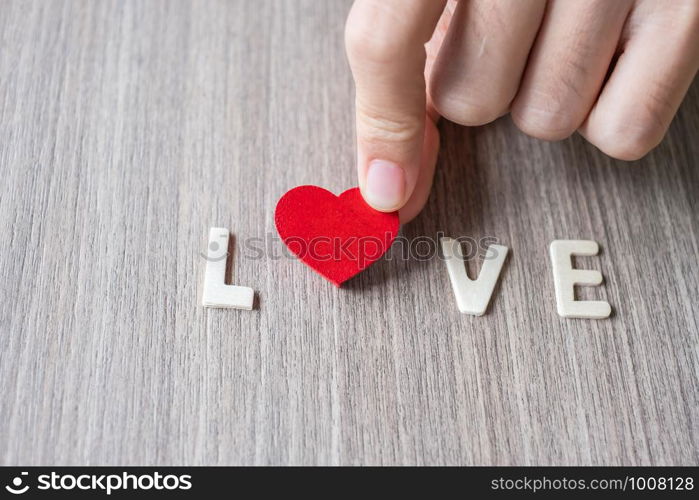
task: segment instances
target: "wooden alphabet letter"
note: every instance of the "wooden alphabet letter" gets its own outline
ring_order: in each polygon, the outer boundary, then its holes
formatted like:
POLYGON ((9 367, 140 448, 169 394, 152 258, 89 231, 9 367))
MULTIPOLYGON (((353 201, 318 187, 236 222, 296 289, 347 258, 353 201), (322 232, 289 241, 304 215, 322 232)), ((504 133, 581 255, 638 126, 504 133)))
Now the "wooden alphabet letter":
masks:
POLYGON ((599 285, 604 281, 600 271, 573 269, 571 255, 592 256, 598 255, 599 247, 596 241, 580 240, 556 240, 550 244, 550 254, 553 267, 554 282, 558 314, 563 317, 568 318, 601 319, 607 318, 611 313, 611 306, 605 301, 576 301, 574 295, 574 285, 595 286, 599 285))
POLYGON ((468 277, 461 253, 461 246, 459 241, 445 236, 440 240, 451 283, 456 299, 458 308, 461 313, 479 316, 484 314, 491 298, 494 288, 504 263, 508 251, 507 247, 499 245, 489 245, 478 279, 472 280, 468 277))
POLYGON ((252 310, 253 306, 254 291, 249 287, 225 285, 226 261, 229 238, 229 231, 224 228, 211 228, 207 250, 207 259, 202 300, 202 306, 210 308, 232 308, 252 310))

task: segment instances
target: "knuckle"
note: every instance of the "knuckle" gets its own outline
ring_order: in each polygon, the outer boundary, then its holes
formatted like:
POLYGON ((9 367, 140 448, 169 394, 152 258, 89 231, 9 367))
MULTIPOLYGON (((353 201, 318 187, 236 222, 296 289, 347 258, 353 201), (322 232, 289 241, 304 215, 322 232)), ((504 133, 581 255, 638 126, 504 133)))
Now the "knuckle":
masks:
POLYGON ((625 124, 618 122, 605 131, 599 131, 590 141, 605 153, 613 158, 625 161, 633 161, 641 159, 656 147, 662 140, 664 132, 655 125, 649 123, 645 124, 638 124, 634 126, 629 126, 627 121, 625 124))
POLYGON ((557 106, 552 108, 551 107, 528 104, 522 104, 516 102, 511 113, 512 118, 518 128, 525 133, 533 137, 545 140, 561 140, 566 138, 573 134, 580 124, 578 119, 569 112, 561 107, 557 106))
POLYGON ((581 88, 581 83, 587 79, 585 75, 587 69, 574 57, 564 62, 565 70, 554 73, 547 81, 542 81, 540 75, 536 81, 523 87, 515 98, 512 107, 512 118, 518 128, 527 134, 543 140, 562 140, 573 134, 583 122, 592 105, 589 97, 581 88))
POLYGON ((635 161, 641 159, 651 151, 656 145, 645 142, 636 138, 630 138, 626 136, 618 139, 608 138, 600 143, 595 144, 599 149, 609 156, 616 159, 624 161, 635 161))
POLYGON ((440 115, 453 122, 466 126, 480 126, 491 122, 508 112, 509 98, 498 95, 490 95, 474 98, 474 93, 458 92, 437 88, 431 95, 433 105, 440 115))
POLYGON ((650 94, 632 107, 627 107, 624 112, 609 117, 602 123, 598 122, 594 143, 604 152, 617 159, 628 161, 638 160, 655 148, 662 140, 676 111, 676 105, 668 99, 667 89, 660 83, 654 86, 650 94))
POLYGON ((384 144, 388 143, 400 145, 411 144, 421 139, 424 132, 424 119, 420 120, 409 117, 393 118, 363 109, 357 114, 357 127, 358 133, 362 140, 369 143, 384 144))

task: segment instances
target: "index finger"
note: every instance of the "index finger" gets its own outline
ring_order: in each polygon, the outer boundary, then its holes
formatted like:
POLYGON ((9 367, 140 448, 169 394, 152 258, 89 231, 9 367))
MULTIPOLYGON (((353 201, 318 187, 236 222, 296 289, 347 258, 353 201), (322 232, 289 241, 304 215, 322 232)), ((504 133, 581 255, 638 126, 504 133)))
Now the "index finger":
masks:
POLYGON ((415 187, 419 174, 425 129, 426 89, 424 73, 426 60, 425 43, 430 40, 447 0, 356 0, 349 15, 346 30, 346 44, 348 57, 355 81, 356 92, 358 170, 360 187, 367 202, 378 210, 391 211, 401 208, 408 200, 415 187))

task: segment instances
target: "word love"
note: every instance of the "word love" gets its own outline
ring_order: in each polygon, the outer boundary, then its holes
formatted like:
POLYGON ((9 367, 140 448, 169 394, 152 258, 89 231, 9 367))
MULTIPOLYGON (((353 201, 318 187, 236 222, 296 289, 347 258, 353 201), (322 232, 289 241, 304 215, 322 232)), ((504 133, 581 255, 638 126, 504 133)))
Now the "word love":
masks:
MULTIPOLYGON (((366 204, 358 188, 349 189, 338 196, 318 186, 300 186, 290 190, 278 201, 275 211, 275 224, 278 232, 287 248, 308 266, 338 287, 382 257, 392 245, 399 231, 399 214, 378 212, 366 204)), ((590 256, 597 255, 599 248, 595 241, 553 241, 550 247, 558 314, 568 318, 607 318, 611 312, 609 304, 603 301, 575 301, 574 286, 579 285, 595 286, 602 284, 602 275, 598 271, 573 269, 572 255, 590 256)), ((459 312, 479 316, 485 313, 507 256, 508 248, 500 245, 490 245, 478 277, 474 280, 469 278, 463 260, 460 241, 450 238, 441 238, 440 242, 459 312)), ((229 231, 224 228, 212 228, 210 232, 202 302, 205 307, 223 307, 249 310, 253 308, 254 292, 251 288, 225 284, 227 250, 229 241, 229 231)))
MULTIPOLYGON (((572 268, 572 256, 596 256, 600 248, 595 241, 565 240, 556 240, 550 244, 550 250, 558 312, 560 316, 568 318, 577 318, 600 319, 609 317, 612 308, 606 301, 575 301, 574 289, 576 285, 596 286, 602 284, 603 276, 597 271, 572 268)), ((480 316, 484 314, 488 306, 505 261, 509 249, 501 245, 489 245, 479 274, 475 281, 469 278, 463 261, 460 240, 444 237, 440 241, 444 258, 459 311, 465 314, 480 316)), ((202 301, 203 307, 216 308, 233 308, 249 310, 253 309, 254 291, 248 287, 229 285, 225 283, 227 251, 229 240, 229 231, 224 228, 210 228, 202 301)))
MULTIPOLYGON (((602 284, 603 278, 600 272, 592 270, 575 269, 572 265, 572 256, 596 256, 600 249, 596 242, 583 240, 556 240, 551 243, 550 250, 558 315, 567 318, 602 319, 611 315, 611 306, 605 301, 575 301, 574 286, 596 286, 602 284)), ((461 253, 460 241, 449 238, 441 238, 441 244, 453 290, 456 298, 457 306, 461 313, 480 316, 485 313, 508 252, 508 248, 500 245, 489 245, 478 279, 472 280, 468 277, 461 253)))

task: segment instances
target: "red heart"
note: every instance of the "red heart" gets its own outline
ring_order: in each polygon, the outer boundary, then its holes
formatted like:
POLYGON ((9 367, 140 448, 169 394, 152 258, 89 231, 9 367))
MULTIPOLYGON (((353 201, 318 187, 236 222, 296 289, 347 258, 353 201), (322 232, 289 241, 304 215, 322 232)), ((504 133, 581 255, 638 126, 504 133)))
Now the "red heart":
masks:
POLYGON ((287 247, 306 264, 339 287, 343 283, 357 274, 382 257, 392 244, 399 230, 398 212, 388 213, 379 212, 368 206, 362 197, 358 188, 349 189, 338 196, 318 186, 307 185, 294 188, 284 194, 277 204, 275 212, 276 228, 287 247))

